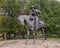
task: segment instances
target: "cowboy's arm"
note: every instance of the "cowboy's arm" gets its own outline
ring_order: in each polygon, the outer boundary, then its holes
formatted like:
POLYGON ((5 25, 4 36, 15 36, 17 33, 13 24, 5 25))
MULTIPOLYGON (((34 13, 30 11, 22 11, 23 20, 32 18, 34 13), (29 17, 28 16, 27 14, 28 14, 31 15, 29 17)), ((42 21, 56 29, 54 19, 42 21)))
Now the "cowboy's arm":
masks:
POLYGON ((37 9, 35 10, 39 13, 37 14, 41 14, 41 11, 37 9))

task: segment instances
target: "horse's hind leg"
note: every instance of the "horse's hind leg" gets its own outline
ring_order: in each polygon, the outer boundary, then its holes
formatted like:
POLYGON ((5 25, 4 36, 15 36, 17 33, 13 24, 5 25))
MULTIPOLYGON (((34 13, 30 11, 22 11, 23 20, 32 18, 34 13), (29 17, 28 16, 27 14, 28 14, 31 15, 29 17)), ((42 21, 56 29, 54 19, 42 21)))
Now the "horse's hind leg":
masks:
POLYGON ((25 44, 27 44, 29 37, 29 33, 30 33, 28 29, 27 31, 27 38, 25 44))
POLYGON ((36 37, 35 39, 36 35, 35 37, 35 32, 33 32, 34 39, 33 44, 35 44, 35 48, 36 48, 36 37))

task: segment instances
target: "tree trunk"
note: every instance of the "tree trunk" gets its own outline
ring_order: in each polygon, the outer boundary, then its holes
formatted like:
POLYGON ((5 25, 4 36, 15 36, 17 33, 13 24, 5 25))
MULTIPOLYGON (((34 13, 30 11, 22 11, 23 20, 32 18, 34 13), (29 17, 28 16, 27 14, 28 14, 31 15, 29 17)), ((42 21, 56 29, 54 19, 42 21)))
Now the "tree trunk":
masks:
POLYGON ((6 33, 4 33, 4 38, 6 41, 6 33))

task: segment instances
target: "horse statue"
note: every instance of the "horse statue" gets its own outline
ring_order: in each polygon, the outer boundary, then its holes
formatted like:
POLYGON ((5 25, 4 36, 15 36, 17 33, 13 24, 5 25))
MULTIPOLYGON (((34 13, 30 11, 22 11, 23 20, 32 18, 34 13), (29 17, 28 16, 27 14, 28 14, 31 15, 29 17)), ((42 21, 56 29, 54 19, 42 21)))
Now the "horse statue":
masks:
POLYGON ((31 31, 34 37, 34 42, 32 43, 35 43, 35 30, 40 30, 41 31, 43 35, 42 35, 44 39, 42 40, 44 40, 48 39, 46 37, 46 26, 44 22, 40 20, 38 16, 26 15, 19 15, 18 18, 18 22, 19 20, 20 24, 24 26, 25 24, 27 28, 27 38, 26 43, 27 43, 29 36, 29 34, 31 31))

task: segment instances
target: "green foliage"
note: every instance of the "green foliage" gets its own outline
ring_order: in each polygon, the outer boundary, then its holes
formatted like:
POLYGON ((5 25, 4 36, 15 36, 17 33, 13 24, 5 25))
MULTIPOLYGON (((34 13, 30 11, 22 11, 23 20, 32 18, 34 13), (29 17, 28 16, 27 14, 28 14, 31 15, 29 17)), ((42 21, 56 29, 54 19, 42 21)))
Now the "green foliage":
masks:
POLYGON ((37 9, 41 10, 42 13, 40 14, 40 18, 44 23, 45 21, 45 23, 47 26, 47 30, 48 32, 46 33, 50 34, 54 33, 58 33, 59 36, 60 34, 60 20, 59 22, 60 18, 60 2, 59 2, 56 0, 16 0, 18 1, 14 0, 7 0, 4 5, 4 8, 6 12, 10 12, 13 14, 8 16, 9 17, 6 17, 5 23, 6 21, 6 26, 5 24, 6 28, 10 31, 19 32, 25 32, 26 30, 26 26, 21 26, 17 19, 18 14, 22 13, 20 12, 24 12, 28 14, 29 14, 30 8, 32 5, 36 6, 37 9))
POLYGON ((20 12, 19 8, 20 10, 20 8, 17 3, 16 0, 7 0, 5 4, 4 3, 4 8, 6 12, 7 12, 12 14, 10 15, 9 16, 13 15, 11 16, 17 16, 20 12))
POLYGON ((18 32, 22 32, 26 30, 26 29, 25 25, 24 27, 20 25, 20 24, 17 19, 18 16, 21 10, 20 9, 24 7, 20 6, 21 5, 17 3, 16 0, 7 0, 4 6, 5 12, 12 13, 12 14, 7 16, 5 19, 5 21, 6 25, 5 25, 8 31, 10 32, 11 31, 18 32))
POLYGON ((6 19, 6 27, 9 31, 20 32, 18 31, 23 32, 27 29, 26 28, 25 26, 21 26, 17 19, 16 18, 8 17, 6 19))
POLYGON ((59 14, 60 10, 60 3, 58 1, 54 0, 49 0, 51 1, 47 0, 40 0, 40 5, 42 12, 41 19, 45 22, 48 27, 47 30, 48 28, 48 33, 51 32, 52 33, 56 33, 60 34, 60 33, 57 32, 60 32, 59 30, 60 26, 60 21, 59 23, 60 16, 60 12, 59 14))

